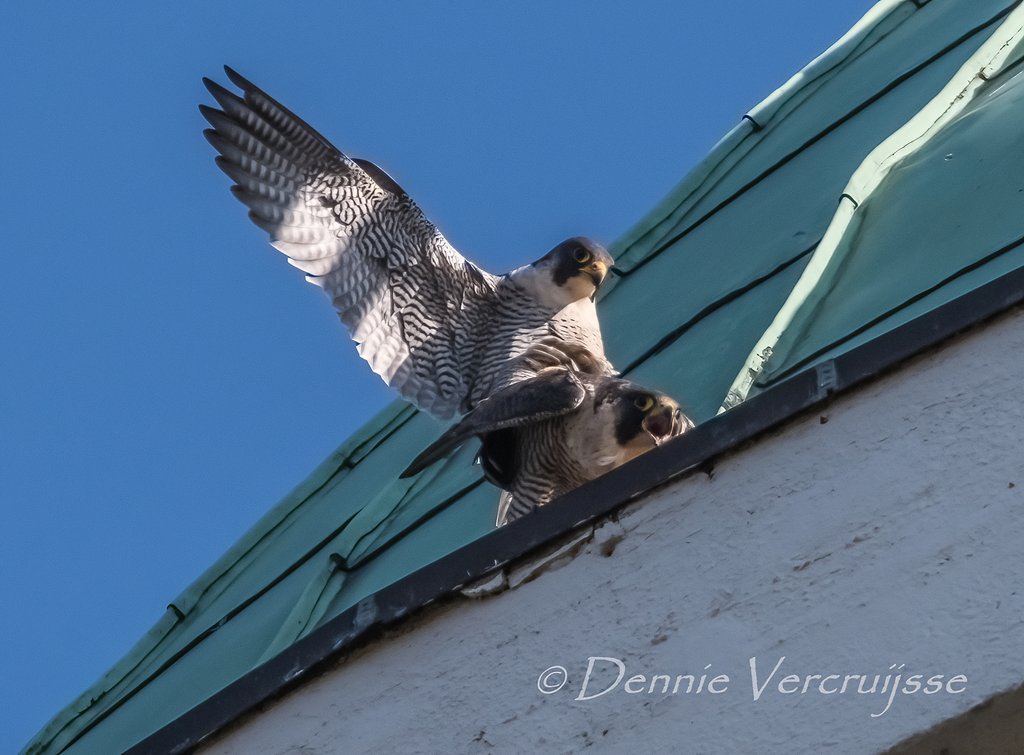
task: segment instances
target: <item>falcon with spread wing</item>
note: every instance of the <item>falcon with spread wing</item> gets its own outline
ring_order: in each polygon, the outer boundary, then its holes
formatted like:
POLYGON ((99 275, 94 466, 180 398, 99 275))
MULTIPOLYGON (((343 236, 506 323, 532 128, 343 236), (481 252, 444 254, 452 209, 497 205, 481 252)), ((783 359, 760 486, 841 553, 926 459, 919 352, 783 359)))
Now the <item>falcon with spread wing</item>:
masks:
POLYGON ((502 275, 489 274, 461 256, 393 179, 371 162, 347 157, 310 126, 231 69, 225 68, 228 78, 243 92, 240 96, 207 79, 203 81, 221 108, 199 107, 212 127, 203 133, 220 154, 216 162, 235 183, 231 191, 249 208, 252 221, 270 235, 270 243, 326 292, 357 345, 358 352, 385 381, 420 408, 442 419, 470 410, 490 394, 511 382, 509 363, 540 338, 551 337, 592 352, 600 374, 615 374, 605 358, 594 302, 596 292, 614 262, 603 247, 585 238, 568 239, 535 262, 502 275))
POLYGON ((401 476, 413 476, 474 436, 481 438, 480 460, 487 479, 504 490, 499 502, 496 524, 500 526, 617 467, 695 426, 676 401, 660 392, 596 371, 587 351, 547 340, 530 347, 517 361, 521 369, 513 382, 484 400, 416 458, 401 476))

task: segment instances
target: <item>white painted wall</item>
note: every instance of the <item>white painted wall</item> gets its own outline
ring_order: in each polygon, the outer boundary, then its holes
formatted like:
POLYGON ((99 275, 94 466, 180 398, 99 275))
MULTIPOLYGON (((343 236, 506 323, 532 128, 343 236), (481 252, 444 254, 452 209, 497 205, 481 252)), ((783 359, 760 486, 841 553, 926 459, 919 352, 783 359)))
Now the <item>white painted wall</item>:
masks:
MULTIPOLYGON (((621 516, 622 541, 605 557, 614 523, 561 568, 499 595, 432 608, 204 748, 210 753, 495 752, 671 752, 868 753, 886 748, 1024 680, 1024 593, 1020 558, 1024 539, 1024 403, 1019 399, 1024 362, 1024 316, 1017 312, 834 403, 823 425, 815 413, 719 462, 712 479, 701 473, 680 481, 629 507, 621 516), (777 683, 783 674, 882 674, 902 662, 902 675, 966 675, 963 693, 899 694, 882 716, 888 695, 821 694, 814 679, 806 694, 780 694, 777 683), (591 701, 576 701, 590 655, 622 659, 630 675, 724 673, 731 679, 724 694, 628 694, 620 687, 591 701), (570 680, 560 692, 545 696, 536 688, 540 673, 555 664, 566 667, 570 680), (781 669, 759 700, 753 701, 748 658, 756 657, 762 679, 784 655, 781 669)), ((595 693, 615 678, 606 675, 590 684, 595 693)))

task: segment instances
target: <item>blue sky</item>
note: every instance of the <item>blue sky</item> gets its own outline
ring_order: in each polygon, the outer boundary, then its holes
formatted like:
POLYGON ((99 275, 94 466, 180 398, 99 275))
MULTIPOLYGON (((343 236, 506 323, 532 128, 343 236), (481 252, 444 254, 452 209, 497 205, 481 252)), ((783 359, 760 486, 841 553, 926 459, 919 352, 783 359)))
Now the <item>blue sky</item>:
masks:
POLYGON ((324 297, 271 249, 228 191, 229 180, 215 168, 196 103, 213 103, 200 82, 228 63, 293 109, 349 154, 373 159, 391 172, 460 251, 496 273, 534 259, 565 237, 583 233, 610 244, 657 203, 740 117, 841 35, 873 4, 867 0, 822 3, 807 0, 676 2, 348 3, 148 4, 20 4, 4 13, 2 87, 4 275, 0 279, 0 483, 4 668, 0 752, 16 751, 56 712, 97 679, 161 616, 166 605, 358 426, 393 398, 357 356, 324 297))

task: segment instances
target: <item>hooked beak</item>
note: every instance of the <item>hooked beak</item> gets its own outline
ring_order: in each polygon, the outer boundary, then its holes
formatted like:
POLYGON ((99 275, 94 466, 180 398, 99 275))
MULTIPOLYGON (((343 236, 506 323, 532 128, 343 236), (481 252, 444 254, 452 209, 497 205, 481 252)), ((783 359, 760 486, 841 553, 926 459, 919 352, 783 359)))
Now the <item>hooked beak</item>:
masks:
POLYGON ((680 409, 676 409, 673 415, 673 422, 672 435, 674 436, 682 434, 687 431, 693 429, 695 426, 694 422, 680 409))
POLYGON ((609 269, 607 264, 601 260, 595 260, 589 265, 581 269, 590 276, 596 288, 602 284, 606 277, 609 269))
POLYGON ((589 265, 581 269, 585 273, 591 278, 594 285, 594 291, 590 298, 593 301, 596 297, 597 292, 600 287, 607 276, 609 268, 607 264, 601 260, 595 260, 589 265))

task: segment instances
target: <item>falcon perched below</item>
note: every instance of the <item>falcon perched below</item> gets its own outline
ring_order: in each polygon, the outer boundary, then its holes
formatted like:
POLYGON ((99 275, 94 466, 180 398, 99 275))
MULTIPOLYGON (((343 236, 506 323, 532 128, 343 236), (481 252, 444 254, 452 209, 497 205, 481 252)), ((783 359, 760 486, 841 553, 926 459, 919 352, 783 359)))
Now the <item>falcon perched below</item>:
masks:
POLYGON ((199 106, 212 127, 203 133, 220 154, 216 162, 235 183, 231 191, 249 208, 252 221, 270 234, 270 243, 328 294, 363 357, 377 374, 414 404, 441 419, 468 411, 509 381, 509 363, 537 339, 550 336, 591 351, 601 374, 614 374, 605 356, 594 304, 596 292, 614 262, 604 248, 585 237, 562 242, 537 261, 500 276, 488 273, 461 257, 395 181, 373 163, 347 157, 311 127, 231 69, 225 68, 228 78, 243 91, 241 97, 205 78, 205 84, 222 109, 199 106))
POLYGON ((695 426, 671 397, 620 378, 588 371, 585 351, 545 342, 529 349, 522 358, 525 376, 481 402, 411 463, 401 477, 414 475, 475 435, 482 440, 480 459, 487 479, 505 491, 500 498, 496 524, 502 525, 615 468, 695 426))

